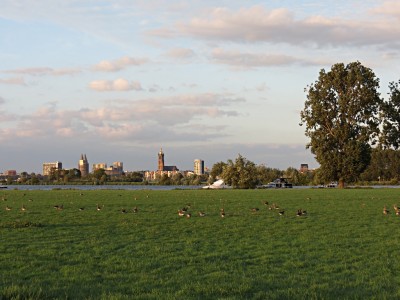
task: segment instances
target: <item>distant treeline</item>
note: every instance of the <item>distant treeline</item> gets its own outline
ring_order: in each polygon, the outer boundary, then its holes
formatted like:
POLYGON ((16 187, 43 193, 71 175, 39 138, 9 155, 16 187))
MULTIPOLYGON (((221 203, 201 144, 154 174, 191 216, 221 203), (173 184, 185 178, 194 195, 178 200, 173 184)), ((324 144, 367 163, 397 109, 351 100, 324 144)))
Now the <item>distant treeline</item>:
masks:
MULTIPOLYGON (((23 172, 17 176, 5 176, 0 180, 0 184, 14 185, 18 184, 39 185, 104 185, 108 184, 125 185, 200 185, 209 184, 222 177, 227 182, 232 184, 235 180, 247 183, 243 188, 253 188, 259 185, 267 184, 277 178, 283 177, 288 178, 291 183, 296 186, 319 185, 328 183, 320 179, 319 173, 319 169, 311 170, 302 173, 294 167, 290 167, 285 170, 281 170, 276 168, 271 168, 264 165, 256 165, 239 155, 235 162, 228 160, 228 162, 219 162, 213 165, 210 173, 200 175, 192 174, 186 177, 181 173, 177 173, 169 177, 165 174, 157 176, 155 180, 150 182, 145 180, 143 171, 131 172, 127 172, 119 176, 110 176, 105 174, 104 170, 100 169, 82 178, 79 170, 75 169, 67 170, 56 170, 48 176, 43 176, 32 173, 23 172)), ((386 185, 398 185, 400 178, 400 151, 391 149, 373 149, 371 156, 371 161, 368 167, 359 177, 357 181, 348 184, 371 185, 375 184, 386 185)))

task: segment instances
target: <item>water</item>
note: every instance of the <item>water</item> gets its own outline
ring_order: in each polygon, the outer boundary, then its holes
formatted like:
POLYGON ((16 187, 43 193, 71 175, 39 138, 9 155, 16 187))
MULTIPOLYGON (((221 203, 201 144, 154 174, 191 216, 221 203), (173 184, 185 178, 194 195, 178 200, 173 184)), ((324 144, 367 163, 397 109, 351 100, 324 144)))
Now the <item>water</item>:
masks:
MULTIPOLYGON (((0 188, 0 192, 8 190, 52 190, 56 189, 71 190, 173 190, 177 189, 192 190, 201 189, 202 186, 193 185, 183 186, 177 186, 171 185, 167 186, 161 185, 10 185, 5 188, 0 188)), ((400 185, 375 185, 371 186, 367 186, 364 188, 371 188, 375 189, 382 188, 400 188, 400 185)), ((317 188, 316 186, 293 186, 293 189, 302 189, 317 188)), ((349 186, 350 188, 354 188, 354 186, 349 186)))
POLYGON ((201 186, 187 185, 189 186, 177 186, 171 185, 167 186, 159 185, 8 185, 6 189, 0 189, 0 193, 2 190, 6 191, 7 190, 52 190, 56 189, 71 190, 164 190, 187 189, 201 189, 201 186))

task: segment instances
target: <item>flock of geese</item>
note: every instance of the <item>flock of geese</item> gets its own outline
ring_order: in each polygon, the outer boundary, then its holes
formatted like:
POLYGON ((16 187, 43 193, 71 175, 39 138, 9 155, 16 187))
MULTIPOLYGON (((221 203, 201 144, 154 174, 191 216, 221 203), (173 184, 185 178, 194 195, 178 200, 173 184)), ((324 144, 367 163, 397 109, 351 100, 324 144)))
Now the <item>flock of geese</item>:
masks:
MULTIPOLYGON (((399 207, 395 204, 393 204, 393 208, 395 213, 395 215, 400 216, 400 207, 399 207)), ((388 211, 386 204, 383 209, 383 214, 385 215, 389 215, 390 213, 389 209, 388 211)))
MULTIPOLYGON (((266 206, 268 210, 275 211, 281 216, 285 216, 285 210, 280 208, 275 202, 270 205, 268 201, 263 201, 264 206, 266 206)), ((191 207, 191 204, 188 204, 182 208, 178 210, 178 216, 181 217, 192 218, 192 213, 188 211, 191 207)), ((124 214, 131 212, 132 213, 138 213, 139 211, 138 207, 135 206, 131 209, 121 208, 120 212, 124 214)), ((298 208, 296 216, 300 217, 307 216, 307 211, 298 208)), ((60 211, 64 210, 64 204, 58 204, 53 206, 54 210, 60 211)), ((227 216, 224 208, 219 209, 219 214, 221 218, 225 218, 227 216)), ((250 208, 250 212, 254 214, 261 210, 257 207, 250 208)), ((198 211, 197 214, 200 217, 206 217, 207 213, 204 211, 198 211)), ((96 204, 96 210, 101 211, 104 207, 104 205, 96 204)), ((20 210, 26 213, 27 208, 23 203, 20 210)), ((6 205, 5 210, 7 211, 11 211, 13 207, 6 205)), ((78 210, 80 211, 84 211, 86 207, 79 207, 78 210)), ((3 201, 7 201, 7 199, 4 195, 2 198, 3 201)), ((400 215, 400 208, 395 207, 398 209, 400 215)), ((33 201, 30 197, 29 202, 33 201)), ((80 193, 81 197, 84 194, 80 193)), ((136 196, 134 199, 137 200, 136 196)), ((150 196, 146 196, 147 198, 150 196)))
MULTIPOLYGON (((263 203, 268 209, 269 210, 273 211, 277 211, 280 216, 284 216, 285 212, 285 210, 280 208, 277 204, 273 203, 270 206, 268 201, 264 201, 263 203)), ((187 204, 186 206, 178 210, 178 216, 181 217, 191 218, 193 214, 189 212, 190 206, 190 204, 187 204)), ((298 217, 302 217, 307 216, 307 211, 302 209, 298 209, 296 215, 298 217)), ((226 217, 225 209, 221 207, 220 211, 220 215, 221 219, 226 217)), ((260 211, 259 207, 254 207, 250 209, 250 212, 254 214, 260 211)), ((206 213, 203 211, 199 211, 198 214, 199 217, 205 217, 206 213)))
MULTIPOLYGON (((276 203, 269 204, 268 200, 261 202, 266 206, 268 210, 277 212, 281 216, 285 216, 285 210, 280 208, 276 203)), ((193 216, 191 212, 188 212, 192 205, 188 204, 182 208, 178 210, 178 216, 181 217, 191 218, 193 216)), ((138 213, 139 211, 138 207, 136 206, 131 209, 121 208, 120 212, 124 214, 131 212, 134 213, 138 213)), ((302 217, 307 216, 307 211, 302 209, 298 209, 296 213, 296 217, 302 217)), ((400 207, 395 204, 393 206, 394 212, 396 216, 400 216, 400 207)), ((53 208, 58 211, 64 210, 64 204, 60 204, 58 205, 54 205, 53 208)), ((221 218, 226 218, 226 213, 224 208, 220 208, 219 214, 221 218)), ((260 211, 259 207, 254 207, 249 210, 252 214, 256 213, 260 211)), ((385 204, 383 210, 383 214, 389 216, 390 212, 385 204)), ((197 214, 199 217, 203 217, 207 216, 207 213, 203 211, 198 211, 197 214)), ((105 207, 103 205, 96 204, 96 210, 100 211, 105 207)), ((23 203, 20 210, 26 213, 27 208, 23 203)), ((13 207, 6 205, 5 210, 7 211, 11 211, 13 207)), ((1 201, 7 201, 7 196, 2 196, 1 201)), ((85 210, 85 207, 79 207, 79 211, 85 210)), ((29 202, 33 201, 33 199, 28 199, 29 202)), ((81 197, 84 194, 80 193, 81 197)), ((149 198, 148 194, 146 197, 149 198)), ((136 196, 134 199, 137 200, 136 196)))
MULTIPOLYGON (((58 211, 60 211, 64 210, 64 205, 62 204, 60 205, 54 205, 53 208, 58 211)), ((99 211, 101 211, 104 207, 104 205, 101 205, 97 204, 96 206, 96 210, 99 211)), ((27 211, 27 208, 23 203, 20 209, 20 210, 24 212, 27 211)), ((134 213, 136 213, 139 211, 136 205, 135 207, 133 207, 131 211, 134 213)), ((11 211, 12 209, 13 208, 7 205, 6 204, 5 210, 7 211, 11 211)), ((127 213, 130 211, 122 207, 121 212, 123 213, 127 213)), ((79 207, 78 211, 84 211, 85 209, 85 207, 79 207)))

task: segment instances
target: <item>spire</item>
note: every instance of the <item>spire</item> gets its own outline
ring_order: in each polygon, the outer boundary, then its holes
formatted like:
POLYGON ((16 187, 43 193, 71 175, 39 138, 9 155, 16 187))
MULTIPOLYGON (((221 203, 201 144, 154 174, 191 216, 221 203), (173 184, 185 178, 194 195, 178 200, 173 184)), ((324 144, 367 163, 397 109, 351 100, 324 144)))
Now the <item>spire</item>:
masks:
POLYGON ((79 159, 83 160, 84 158, 83 159, 83 154, 81 154, 81 158, 79 159))
POLYGON ((87 163, 87 158, 85 153, 84 155, 84 159, 87 163))

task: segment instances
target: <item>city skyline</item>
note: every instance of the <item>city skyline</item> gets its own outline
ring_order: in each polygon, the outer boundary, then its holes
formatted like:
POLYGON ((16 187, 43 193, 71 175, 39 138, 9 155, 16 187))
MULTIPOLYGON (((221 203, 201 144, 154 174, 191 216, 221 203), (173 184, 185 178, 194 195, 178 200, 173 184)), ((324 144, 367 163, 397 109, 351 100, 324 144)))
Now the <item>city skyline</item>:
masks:
POLYGON ((400 56, 398 52, 400 30, 400 5, 397 1, 359 0, 296 1, 292 0, 272 1, 208 1, 153 0, 141 1, 110 0, 100 1, 0 0, 0 62, 0 171, 11 169, 40 173, 42 162, 61 160, 64 166, 76 166, 76 155, 87 152, 90 162, 123 161, 127 170, 156 170, 155 156, 162 145, 168 152, 168 162, 184 170, 193 169, 193 159, 200 158, 210 167, 217 162, 236 158, 239 153, 249 160, 273 168, 284 169, 306 163, 313 169, 318 166, 310 151, 305 149, 308 140, 299 124, 306 95, 304 88, 316 80, 321 68, 329 69, 335 63, 357 61, 372 69, 380 80, 382 97, 387 97, 388 82, 400 80, 400 56))

